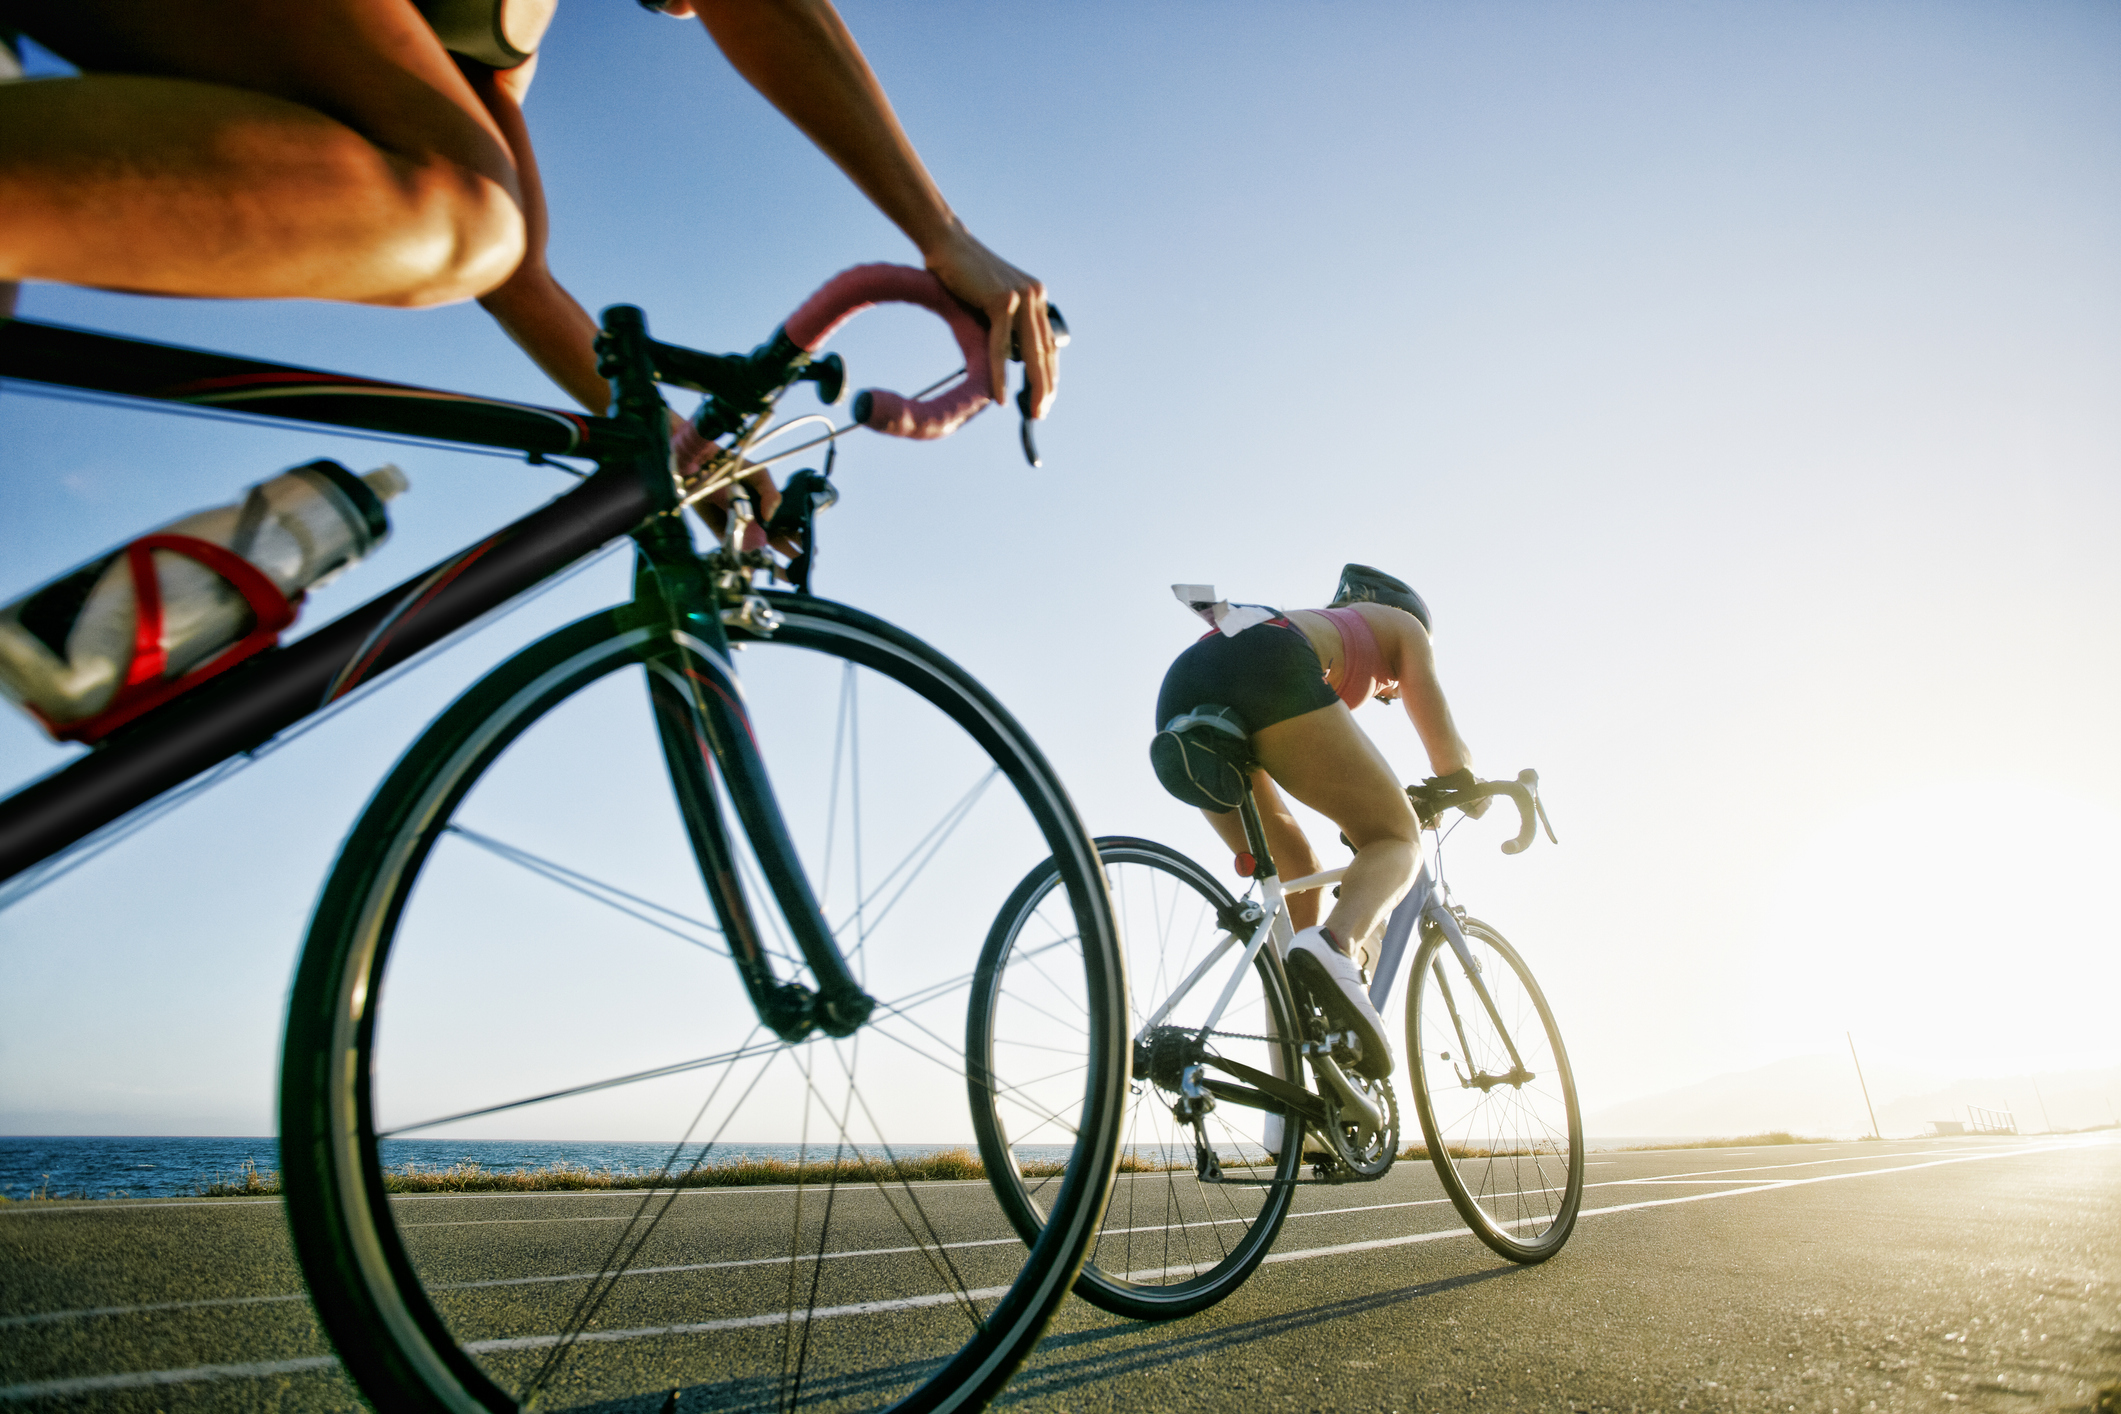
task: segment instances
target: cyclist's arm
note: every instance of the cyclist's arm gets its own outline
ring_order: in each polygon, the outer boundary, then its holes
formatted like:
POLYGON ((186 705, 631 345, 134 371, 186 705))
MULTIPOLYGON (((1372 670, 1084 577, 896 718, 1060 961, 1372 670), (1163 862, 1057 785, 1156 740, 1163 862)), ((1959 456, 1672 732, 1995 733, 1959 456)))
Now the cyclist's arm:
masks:
MULTIPOLYGON (((535 57, 514 69, 496 71, 471 59, 458 62, 510 145, 521 187, 526 238, 525 258, 506 282, 479 299, 482 306, 551 379, 592 413, 605 414, 611 401, 608 381, 597 371, 593 343, 598 331, 594 320, 552 274, 545 260, 550 221, 538 167, 521 107, 537 62, 535 57)), ((761 470, 744 477, 761 520, 771 516, 781 498, 769 472, 761 470)), ((713 531, 720 534, 720 507, 727 495, 720 492, 702 512, 713 531)), ((671 414, 673 433, 682 423, 675 413, 671 414)))
POLYGON ((1437 677, 1432 644, 1420 622, 1402 611, 1371 604, 1353 605, 1371 625, 1385 669, 1397 680, 1401 705, 1420 736, 1435 776, 1445 776, 1472 766, 1471 753, 1458 731, 1437 677))
POLYGON ((870 200, 914 242, 926 264, 955 296, 986 316, 990 330, 990 375, 997 402, 1005 399, 1005 371, 1012 335, 1022 349, 1034 417, 1044 415, 1056 388, 1055 348, 1042 283, 991 252, 966 230, 941 194, 899 124, 888 99, 843 21, 827 0, 674 0, 663 7, 668 14, 696 13, 731 64, 848 175, 870 200))
POLYGON ((458 64, 504 136, 516 164, 525 228, 525 255, 511 277, 478 300, 509 335, 550 378, 589 411, 601 415, 608 411, 610 394, 607 380, 597 372, 593 344, 598 328, 589 314, 553 276, 545 260, 550 223, 539 170, 521 106, 537 64, 536 56, 516 68, 497 71, 473 60, 459 59, 458 64))

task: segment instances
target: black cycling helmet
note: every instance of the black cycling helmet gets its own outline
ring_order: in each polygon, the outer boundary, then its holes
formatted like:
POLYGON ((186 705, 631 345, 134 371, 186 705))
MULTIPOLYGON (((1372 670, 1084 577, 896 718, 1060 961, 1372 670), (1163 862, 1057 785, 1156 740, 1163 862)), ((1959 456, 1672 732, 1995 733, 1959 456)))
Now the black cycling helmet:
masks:
POLYGON ((1373 602, 1403 609, 1420 621, 1425 630, 1434 631, 1430 612, 1421 597, 1402 580, 1369 566, 1351 563, 1344 566, 1330 608, 1358 602, 1373 602))

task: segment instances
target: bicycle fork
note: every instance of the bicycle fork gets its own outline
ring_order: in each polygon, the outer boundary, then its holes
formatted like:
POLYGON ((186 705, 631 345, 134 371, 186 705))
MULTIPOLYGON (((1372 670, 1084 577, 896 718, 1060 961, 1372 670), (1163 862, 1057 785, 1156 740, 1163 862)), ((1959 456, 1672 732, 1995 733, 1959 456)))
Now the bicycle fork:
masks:
POLYGON ((1494 1002, 1456 918, 1438 900, 1432 899, 1422 918, 1422 928, 1440 933, 1458 956, 1468 982, 1508 1052, 1512 1067, 1506 1074, 1494 1075, 1481 1071, 1471 1053, 1460 1013, 1440 956, 1432 961, 1432 970, 1458 1040, 1459 1052, 1469 1070, 1458 1072, 1462 1088, 1478 1088, 1485 1092, 1500 1084, 1519 1086, 1536 1077, 1525 1066, 1509 1029, 1494 1002))
POLYGON ((681 526, 665 519, 636 535, 642 551, 636 572, 637 601, 661 604, 671 625, 667 646, 648 662, 650 695, 666 762, 693 853, 746 990, 763 1024, 791 1044, 818 1028, 835 1037, 851 1034, 866 1021, 876 1004, 853 977, 810 888, 807 874, 788 834, 753 735, 724 630, 716 587, 681 526), (742 882, 719 803, 714 776, 718 765, 732 804, 777 905, 817 983, 817 990, 777 976, 742 882))

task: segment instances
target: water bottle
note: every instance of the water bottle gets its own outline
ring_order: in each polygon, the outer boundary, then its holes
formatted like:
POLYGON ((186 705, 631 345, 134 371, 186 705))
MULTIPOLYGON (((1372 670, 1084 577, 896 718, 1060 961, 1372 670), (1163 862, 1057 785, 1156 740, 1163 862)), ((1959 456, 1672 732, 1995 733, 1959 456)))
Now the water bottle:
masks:
MULTIPOLYGON (((137 705, 143 711, 170 695, 169 686, 260 629, 260 611, 231 579, 177 549, 149 549, 161 616, 159 673, 135 672, 135 655, 154 647, 142 643, 137 626, 140 599, 131 568, 138 556, 130 545, 119 547, 0 610, 0 691, 36 716, 57 735, 82 735, 66 728, 137 705)), ((383 504, 409 488, 399 468, 388 464, 358 476, 335 461, 319 459, 252 486, 241 501, 187 515, 151 535, 179 536, 221 547, 260 573, 289 602, 334 578, 382 543, 390 530, 383 504)))

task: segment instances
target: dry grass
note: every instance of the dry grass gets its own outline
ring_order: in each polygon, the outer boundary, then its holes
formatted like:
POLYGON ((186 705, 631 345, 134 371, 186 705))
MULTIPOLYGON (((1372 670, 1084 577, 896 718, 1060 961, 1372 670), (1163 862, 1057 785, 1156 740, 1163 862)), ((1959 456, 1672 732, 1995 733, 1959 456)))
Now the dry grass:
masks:
POLYGON ((1623 1147, 1619 1152, 1638 1152, 1706 1148, 1757 1147, 1783 1145, 1830 1143, 1835 1141, 1824 1138, 1796 1136, 1784 1131, 1773 1131, 1764 1133, 1737 1137, 1709 1138, 1676 1142, 1623 1147))
MULTIPOLYGON (((1182 1160, 1158 1160, 1131 1153, 1122 1153, 1116 1171, 1121 1174, 1158 1173, 1193 1168, 1194 1160, 1190 1156, 1182 1160)), ((1065 1167, 1056 1163, 1051 1171, 1058 1172, 1065 1167)))
MULTIPOLYGON (((1455 1159, 1526 1157, 1542 1154, 1553 1154, 1555 1150, 1522 1146, 1507 1148, 1493 1148, 1463 1145, 1446 1145, 1446 1153, 1455 1159)), ((1414 1144, 1403 1150, 1397 1157, 1401 1160, 1427 1161, 1431 1158, 1430 1151, 1425 1144, 1414 1144)))
MULTIPOLYGON (((391 1193, 524 1193, 570 1191, 622 1191, 651 1189, 892 1183, 904 1181, 982 1181, 986 1176, 985 1166, 974 1151, 961 1147, 898 1159, 868 1158, 802 1162, 776 1158, 742 1158, 669 1174, 658 1171, 599 1168, 561 1163, 531 1168, 493 1169, 474 1162, 424 1167, 414 1163, 384 1170, 384 1186, 391 1193)), ((194 1188, 203 1197, 268 1197, 283 1194, 281 1175, 246 1162, 234 1177, 218 1177, 194 1188)), ((1166 1161, 1124 1153, 1117 1168, 1120 1173, 1153 1173, 1192 1168, 1192 1159, 1166 1161)), ((1019 1169, 1025 1178, 1057 1177, 1067 1171, 1064 1159, 1020 1160, 1019 1169)), ((48 1200, 63 1196, 43 1191, 30 1193, 25 1201, 48 1200)))

